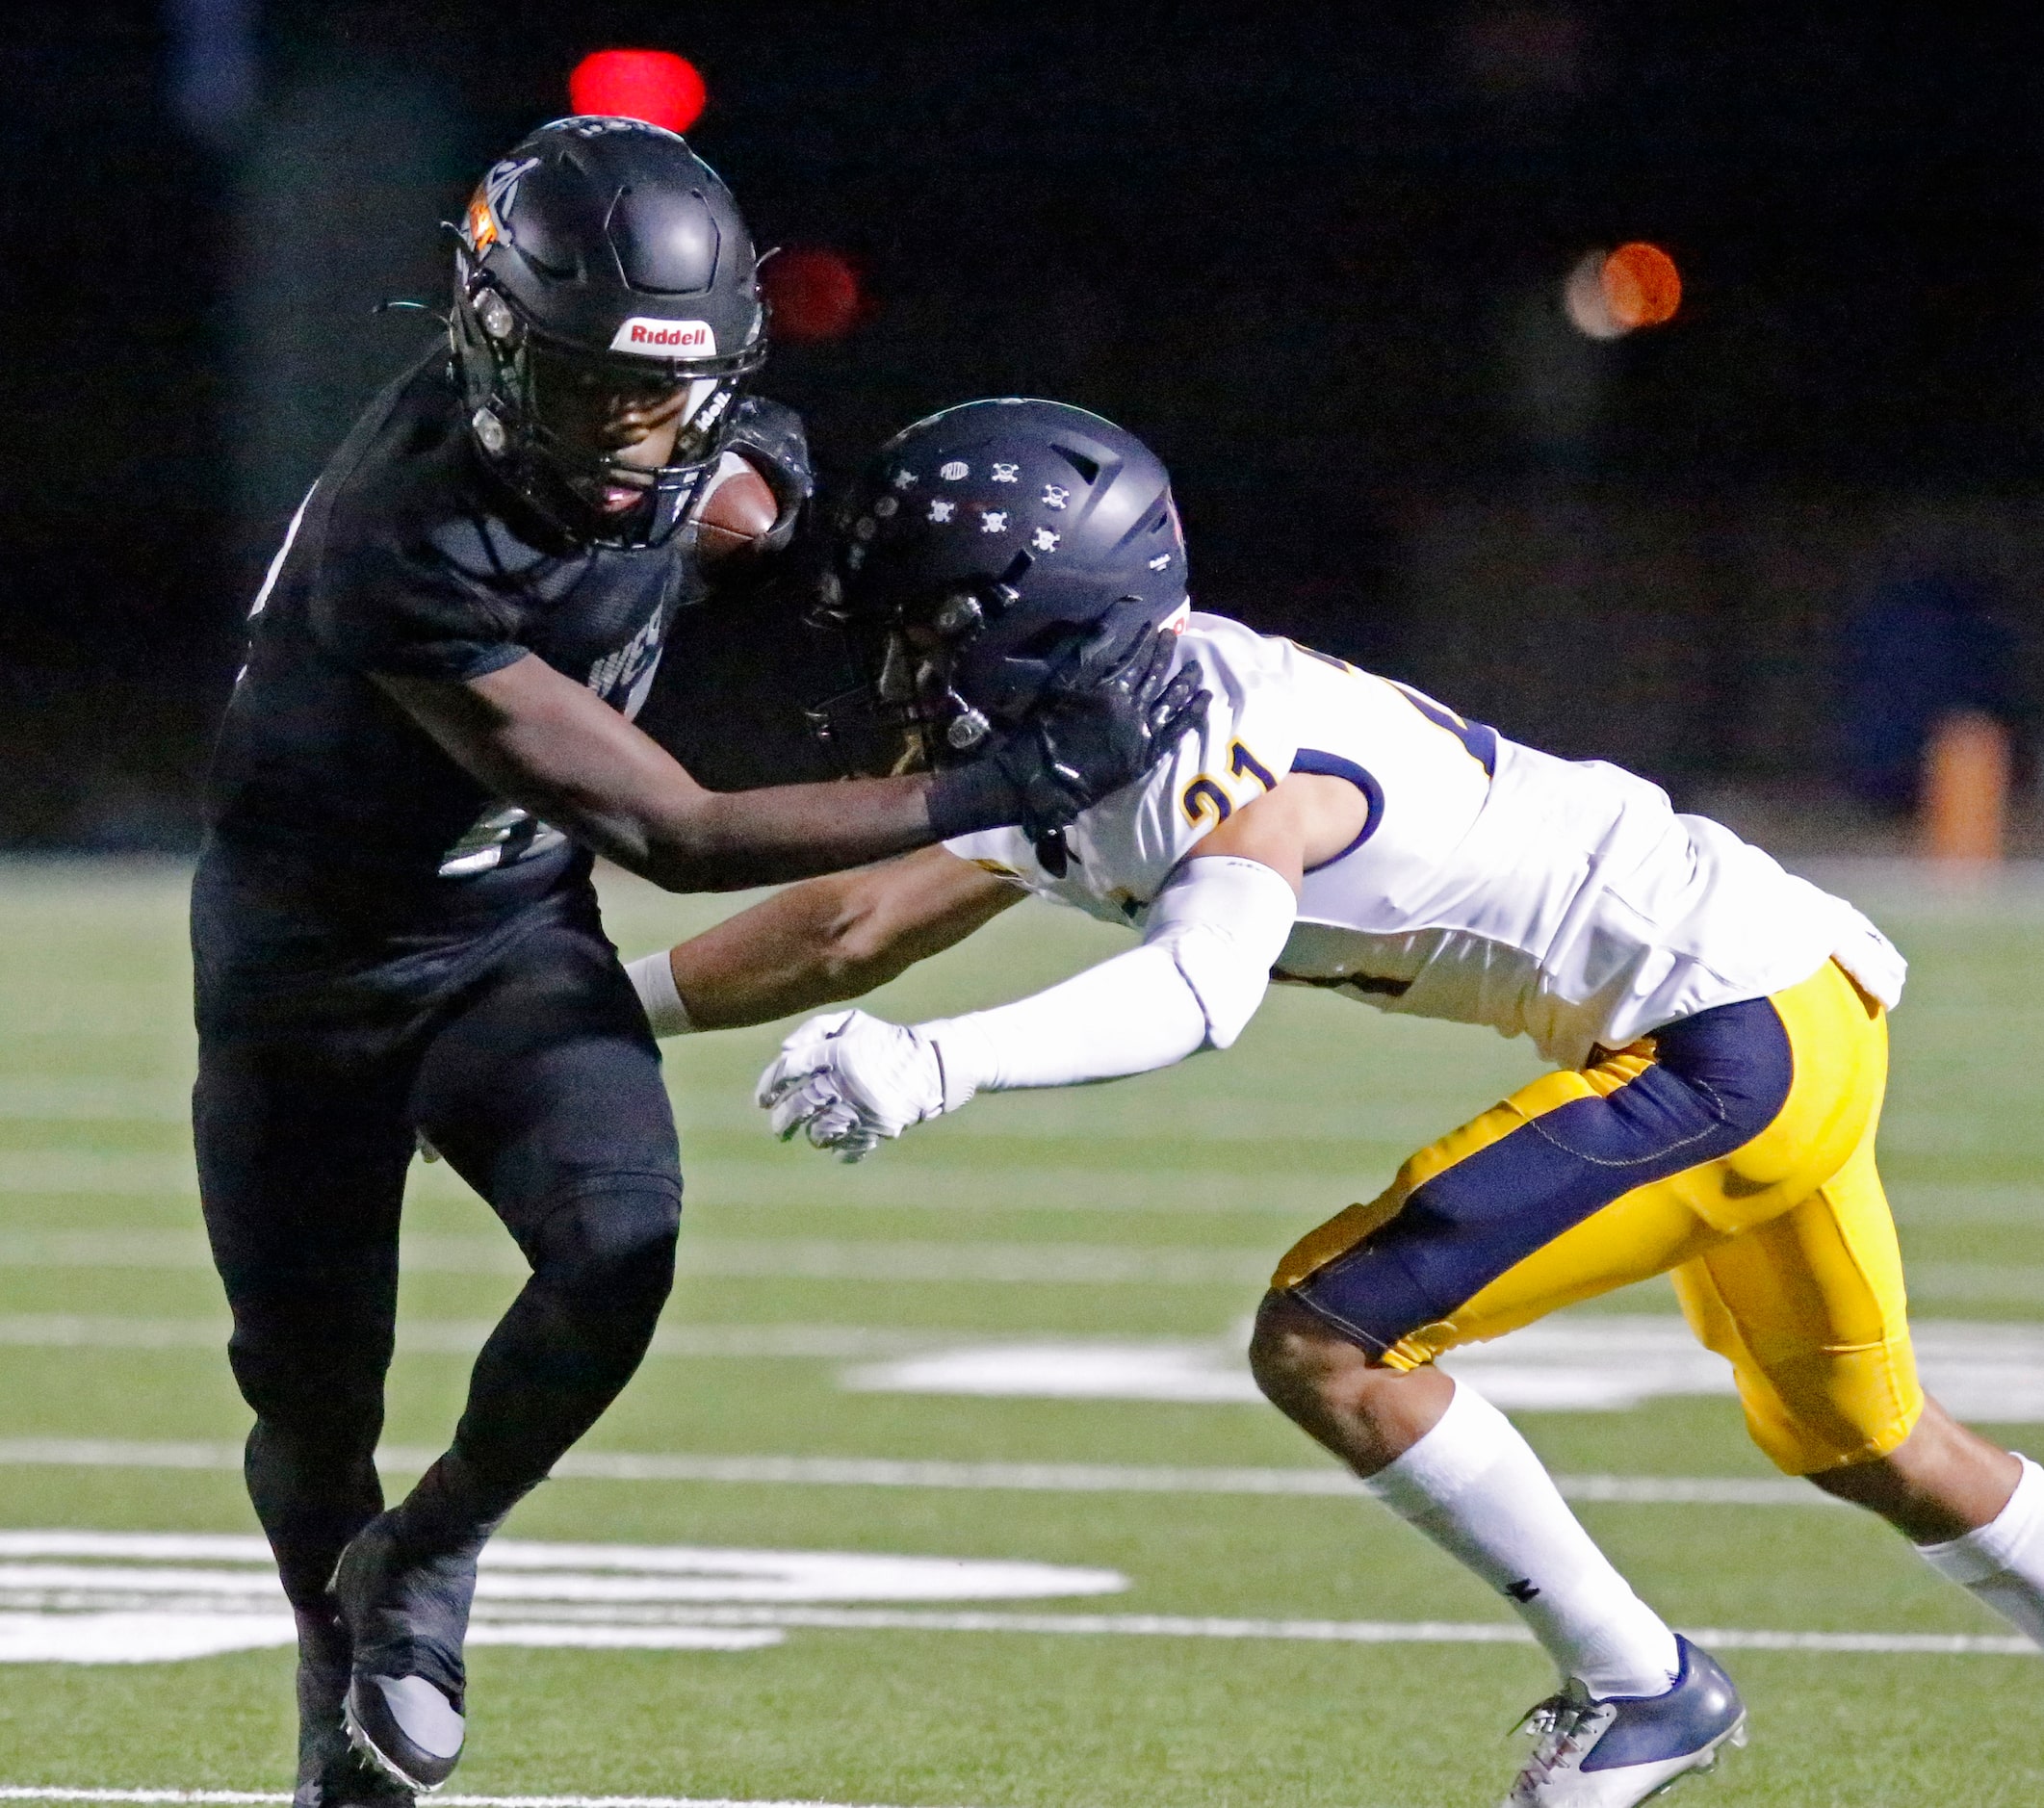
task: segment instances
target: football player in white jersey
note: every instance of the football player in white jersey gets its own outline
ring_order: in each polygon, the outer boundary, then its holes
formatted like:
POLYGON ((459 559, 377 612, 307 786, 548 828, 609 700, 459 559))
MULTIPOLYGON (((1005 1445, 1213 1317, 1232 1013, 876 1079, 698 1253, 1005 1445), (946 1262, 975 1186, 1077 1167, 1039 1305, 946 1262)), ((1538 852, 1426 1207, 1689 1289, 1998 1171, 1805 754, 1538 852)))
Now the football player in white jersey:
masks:
POLYGON ((1663 1622, 1596 1549, 1508 1419, 1432 1359, 1617 1286, 1669 1272, 1696 1336, 1732 1361, 1751 1435, 1781 1468, 1884 1515, 1942 1572, 2044 1642, 2044 1471, 1957 1426, 1917 1384, 1898 1250, 1873 1154, 1902 959, 1860 914, 1615 765, 1559 761, 1463 720, 1421 693, 1217 616, 1187 612, 1183 547, 1163 469, 1140 443, 1098 417, 1051 402, 980 401, 935 415, 889 442, 842 516, 838 582, 845 619, 876 635, 877 692, 940 762, 1023 708, 1048 676, 1033 650, 1092 622, 1107 636, 1177 622, 1214 691, 1203 727, 1171 761, 1044 841, 999 830, 788 891, 632 970, 658 1031, 732 1026, 858 995, 1034 891, 1138 931, 1137 947, 1021 1002, 906 1027, 842 1009, 804 1022, 761 1081, 775 1128, 852 1158, 986 1092, 1109 1080, 1230 1046, 1275 979, 1319 986, 1379 1008, 1528 1036, 1555 1070, 1410 1159, 1378 1199, 1343 1210, 1283 1256, 1258 1318, 1251 1360, 1264 1392, 1401 1515, 1505 1595, 1558 1664, 1563 1687, 1530 1716, 1538 1740, 1507 1804, 1611 1808, 1642 1801, 1742 1736, 1745 1709, 1724 1671, 1663 1622))

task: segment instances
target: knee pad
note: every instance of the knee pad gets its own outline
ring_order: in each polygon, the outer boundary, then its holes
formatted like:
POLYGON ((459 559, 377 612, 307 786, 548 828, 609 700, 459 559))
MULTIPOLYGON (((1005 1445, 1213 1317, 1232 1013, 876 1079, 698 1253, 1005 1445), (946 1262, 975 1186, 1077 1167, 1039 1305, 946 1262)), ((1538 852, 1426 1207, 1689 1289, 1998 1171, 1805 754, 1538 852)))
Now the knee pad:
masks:
POLYGON ((1908 1341, 1905 1337, 1854 1350, 1812 1353, 1763 1368, 1746 1359, 1734 1358, 1749 1436, 1777 1467, 1790 1475, 1809 1475, 1887 1456, 1906 1438, 1922 1415, 1925 1402, 1908 1341))
POLYGON ((614 1301, 663 1301, 671 1286, 681 1210, 679 1190, 653 1177, 633 1176, 616 1178, 567 1197, 544 1217, 526 1250, 537 1279, 569 1295, 600 1291, 614 1301))

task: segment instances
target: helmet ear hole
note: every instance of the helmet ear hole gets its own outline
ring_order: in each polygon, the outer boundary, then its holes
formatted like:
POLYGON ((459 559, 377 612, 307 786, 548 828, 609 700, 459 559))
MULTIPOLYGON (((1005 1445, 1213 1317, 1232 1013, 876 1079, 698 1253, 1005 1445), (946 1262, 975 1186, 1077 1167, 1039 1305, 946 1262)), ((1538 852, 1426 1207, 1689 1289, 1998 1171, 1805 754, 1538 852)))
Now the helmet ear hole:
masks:
POLYGON ((1064 622, 1051 622, 1045 625, 1020 642, 1013 651, 1013 657, 1028 660, 1044 660, 1060 651, 1073 637, 1074 630, 1071 624, 1064 622))
POLYGON ((1101 467, 1098 461, 1067 446, 1057 444, 1052 448, 1072 466, 1084 483, 1090 486, 1099 477, 1101 467))

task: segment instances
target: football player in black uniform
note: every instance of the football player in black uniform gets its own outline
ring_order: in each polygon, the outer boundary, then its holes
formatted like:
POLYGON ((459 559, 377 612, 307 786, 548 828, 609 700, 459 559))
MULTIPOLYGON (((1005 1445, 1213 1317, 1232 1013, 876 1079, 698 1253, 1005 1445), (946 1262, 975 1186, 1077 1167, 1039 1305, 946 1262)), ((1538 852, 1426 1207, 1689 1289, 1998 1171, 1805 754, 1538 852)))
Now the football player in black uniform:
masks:
POLYGON ((751 242, 726 189, 678 137, 634 121, 577 116, 538 130, 488 172, 460 231, 450 337, 374 400, 299 508, 254 606, 250 650, 221 732, 192 912, 200 1051, 194 1124, 206 1225, 234 1316, 230 1361, 253 1414, 246 1479, 299 1624, 299 1808, 406 1801, 453 1771, 465 1735, 463 1643, 479 1546, 610 1402, 640 1361, 670 1283, 682 1189, 675 1134, 645 1014, 601 926, 589 870, 597 852, 672 891, 731 888, 828 871, 1007 822, 1046 835, 1152 763, 1203 707, 1153 635, 1118 659, 1100 641, 1071 647, 1046 708, 1022 725, 964 724, 979 756, 931 775, 712 794, 633 725, 675 609, 705 595, 703 501, 738 459, 772 490, 766 547, 786 539, 810 485, 798 422, 740 389, 765 349, 751 242), (401 1194, 421 1135, 491 1203, 531 1265, 530 1279, 480 1354, 451 1449, 386 1512, 374 1461, 393 1334, 401 1194))

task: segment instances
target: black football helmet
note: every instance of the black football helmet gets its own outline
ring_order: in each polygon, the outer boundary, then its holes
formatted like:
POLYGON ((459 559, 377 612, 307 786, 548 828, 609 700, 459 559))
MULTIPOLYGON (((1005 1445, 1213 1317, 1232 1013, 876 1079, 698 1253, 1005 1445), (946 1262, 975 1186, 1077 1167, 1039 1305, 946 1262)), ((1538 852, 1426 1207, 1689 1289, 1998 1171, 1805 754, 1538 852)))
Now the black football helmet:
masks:
POLYGON ((869 745, 876 731, 909 752, 906 763, 941 764, 970 756, 996 726, 1023 721, 1082 640, 1109 658, 1188 608, 1185 546, 1165 466, 1138 438, 1099 416, 1067 403, 1001 398, 961 404, 919 421, 887 442, 837 509, 823 611, 849 631, 866 679, 863 711, 848 695, 822 706, 812 717, 823 736, 869 745))
POLYGON ((763 359, 767 343, 752 242, 728 189, 680 136, 639 120, 576 116, 538 128, 487 171, 459 226, 450 329, 454 364, 476 447, 531 505, 577 543, 646 547, 670 538, 723 448, 739 385, 763 359), (646 477, 564 441, 549 401, 574 384, 660 396, 688 386, 677 445, 636 506, 611 517, 588 501, 608 480, 640 488, 646 477))

